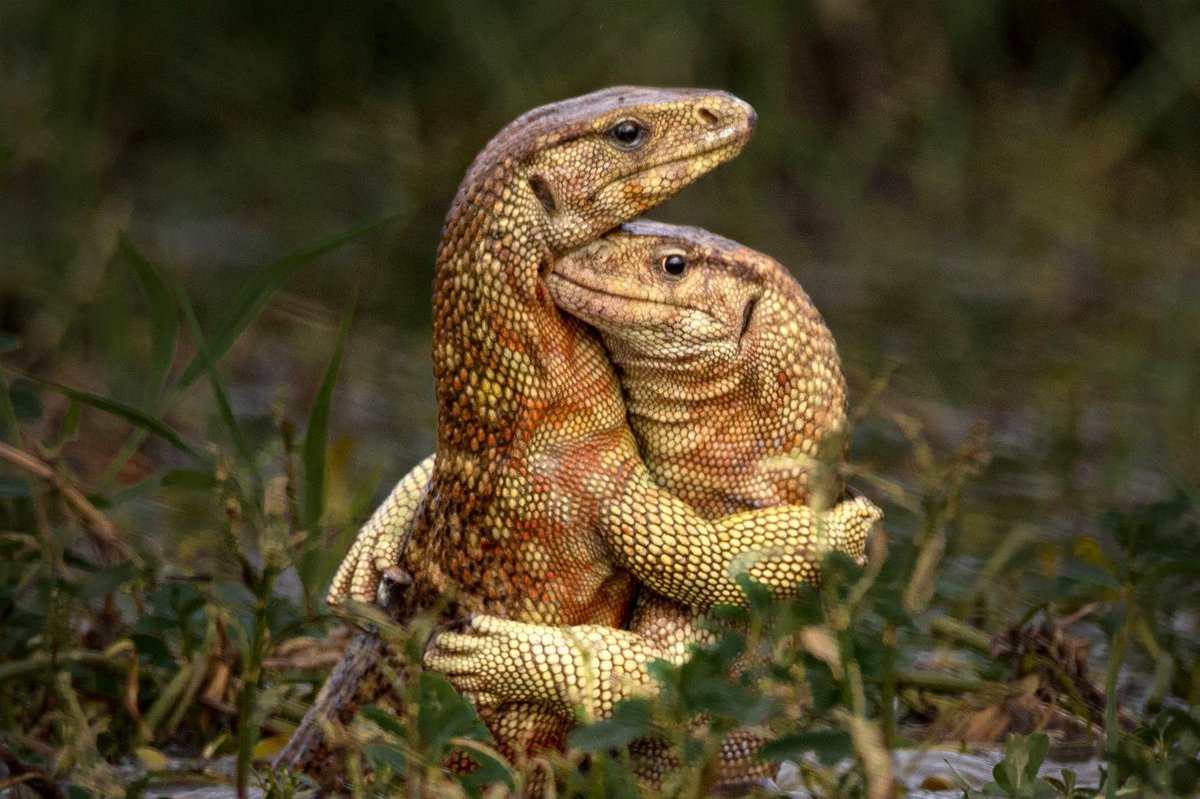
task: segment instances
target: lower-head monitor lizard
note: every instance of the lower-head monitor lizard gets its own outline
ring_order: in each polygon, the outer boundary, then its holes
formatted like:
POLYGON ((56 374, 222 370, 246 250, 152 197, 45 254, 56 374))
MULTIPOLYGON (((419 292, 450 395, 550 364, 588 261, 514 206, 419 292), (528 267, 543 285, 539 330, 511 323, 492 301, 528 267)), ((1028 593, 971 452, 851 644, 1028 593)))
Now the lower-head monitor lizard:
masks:
MULTIPOLYGON (((701 230, 637 221, 559 259, 547 282, 558 306, 597 327, 619 371, 632 428, 647 466, 659 483, 710 517, 781 503, 825 503, 842 492, 841 480, 827 462, 844 452, 846 393, 833 338, 808 296, 782 266, 768 256, 701 230)), ((570 627, 528 624, 482 615, 472 618, 465 633, 440 633, 426 660, 427 667, 443 672, 482 706, 514 701, 548 703, 565 717, 605 718, 618 699, 653 688, 645 664, 653 658, 682 661, 688 645, 707 640, 696 610, 647 591, 642 596, 628 631, 594 625, 570 627)), ((739 780, 752 772, 750 740, 730 741, 724 749, 723 778, 739 780)), ((828 546, 861 558, 866 536, 824 542, 828 546)), ((642 775, 654 777, 662 768, 660 750, 651 747, 652 756, 635 761, 642 775)), ((846 500, 829 513, 856 512, 858 500, 846 500)))

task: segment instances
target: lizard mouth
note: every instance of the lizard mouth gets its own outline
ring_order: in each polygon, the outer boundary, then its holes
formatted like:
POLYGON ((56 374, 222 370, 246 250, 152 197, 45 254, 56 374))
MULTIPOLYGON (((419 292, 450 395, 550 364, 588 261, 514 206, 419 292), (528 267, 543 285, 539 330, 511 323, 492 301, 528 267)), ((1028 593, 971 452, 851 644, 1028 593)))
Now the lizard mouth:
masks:
POLYGON ((617 298, 627 302, 647 305, 670 310, 685 310, 701 314, 719 325, 723 325, 724 321, 712 313, 709 309, 697 306, 667 302, 635 293, 625 293, 613 290, 609 288, 592 285, 564 273, 555 271, 545 276, 546 283, 554 290, 556 283, 561 283, 585 293, 617 298))
POLYGON ((717 141, 708 147, 681 155, 674 155, 668 158, 642 165, 636 171, 616 176, 596 187, 589 200, 594 200, 596 196, 614 185, 665 170, 678 164, 682 164, 707 156, 716 156, 716 162, 689 177, 694 180, 718 165, 730 160, 738 154, 745 145, 745 139, 738 139, 739 128, 730 127, 716 135, 717 141))

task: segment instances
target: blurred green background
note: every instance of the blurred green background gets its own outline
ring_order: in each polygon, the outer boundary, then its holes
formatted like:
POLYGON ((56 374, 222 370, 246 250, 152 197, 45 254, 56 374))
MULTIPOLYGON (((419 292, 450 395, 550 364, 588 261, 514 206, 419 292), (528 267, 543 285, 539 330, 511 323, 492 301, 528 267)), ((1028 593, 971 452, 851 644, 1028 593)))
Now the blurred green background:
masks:
MULTIPOLYGON (((787 263, 823 311, 838 340, 856 403, 885 375, 889 380, 856 433, 853 460, 909 488, 916 479, 912 452, 894 419, 910 419, 940 454, 981 430, 992 462, 971 488, 951 549, 984 554, 1021 527, 1058 542, 1089 535, 1101 509, 1151 501, 1200 480, 1200 6, 1189 0, 998 0, 654 3, 302 1, 0 0, 0 330, 21 340, 5 364, 145 408, 152 341, 147 303, 135 274, 113 256, 121 231, 159 267, 180 275, 206 327, 265 265, 290 250, 389 213, 399 217, 315 262, 292 278, 221 363, 236 413, 268 435, 273 403, 301 420, 311 404, 354 288, 359 299, 333 407, 328 513, 350 525, 366 506, 352 497, 381 492, 435 445, 429 340, 430 281, 442 216, 471 157, 506 121, 537 105, 614 84, 693 85, 729 89, 758 108, 759 130, 744 155, 654 214, 658 219, 702 225, 766 251, 787 263)), ((114 512, 144 545, 164 547, 209 512, 150 491, 114 512)), ((129 431, 125 423, 89 409, 66 456, 86 482, 97 479, 129 431)), ((215 437, 217 413, 200 385, 164 410, 166 420, 196 442, 215 437)), ((131 484, 171 464, 172 451, 152 439, 117 478, 131 484)), ((48 395, 44 426, 65 411, 48 395)))

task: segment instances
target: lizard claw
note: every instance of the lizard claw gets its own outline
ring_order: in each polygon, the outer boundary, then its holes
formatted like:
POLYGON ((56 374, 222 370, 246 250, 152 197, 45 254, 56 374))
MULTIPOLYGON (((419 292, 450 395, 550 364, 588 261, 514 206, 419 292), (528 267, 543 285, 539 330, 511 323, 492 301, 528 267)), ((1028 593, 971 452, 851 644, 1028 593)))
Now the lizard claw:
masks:
MULTIPOLYGON (((427 667, 433 659, 444 665, 454 662, 454 658, 466 658, 478 653, 487 642, 481 637, 470 633, 462 633, 444 630, 436 633, 431 639, 425 651, 424 659, 427 667)), ((440 665, 432 668, 438 671, 452 671, 455 669, 444 669, 440 665)))
POLYGON ((381 569, 381 573, 383 580, 390 583, 389 588, 398 588, 410 586, 413 581, 412 575, 406 570, 396 565, 389 565, 381 569))

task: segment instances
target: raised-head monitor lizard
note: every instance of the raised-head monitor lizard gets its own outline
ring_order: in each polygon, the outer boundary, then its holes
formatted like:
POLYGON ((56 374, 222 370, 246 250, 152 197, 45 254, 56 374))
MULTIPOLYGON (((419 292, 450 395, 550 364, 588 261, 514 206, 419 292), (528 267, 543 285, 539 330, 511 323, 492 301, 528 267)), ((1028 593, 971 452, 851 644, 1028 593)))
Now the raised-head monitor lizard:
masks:
MULTIPOLYGON (((439 449, 430 484, 399 562, 413 580, 397 615, 436 605, 450 588, 457 599, 444 616, 475 610, 541 623, 621 625, 629 619, 633 575, 674 599, 700 605, 742 598, 730 566, 746 550, 774 546, 774 556, 750 565, 749 574, 785 590, 811 568, 809 547, 818 521, 810 509, 797 506, 771 508, 710 522, 655 484, 639 458, 611 366, 598 342, 578 323, 558 313, 542 280, 556 257, 652 207, 742 148, 754 123, 750 107, 722 92, 612 89, 538 109, 518 119, 493 139, 468 171, 447 220, 435 278, 434 356, 439 412, 439 449)), ((511 753, 560 742, 563 727, 535 709, 504 709, 487 717, 503 749, 511 753)), ((340 710, 376 698, 384 687, 359 679, 340 710)), ((849 528, 871 523, 865 515, 841 521, 849 528)))
MULTIPOLYGON (((447 617, 463 610, 487 610, 510 617, 561 623, 621 623, 628 615, 634 581, 619 569, 594 530, 574 536, 578 502, 557 482, 578 441, 624 426, 624 411, 609 364, 595 340, 557 313, 541 280, 558 252, 583 244, 652 207, 740 151, 752 133, 755 117, 749 105, 723 92, 616 87, 534 109, 506 126, 480 152, 464 177, 446 220, 435 273, 433 354, 439 415, 438 456, 425 490, 419 477, 405 479, 388 501, 417 510, 403 564, 413 582, 390 610, 399 619, 455 596, 458 604, 444 609, 447 617)), ((354 642, 276 762, 281 767, 302 768, 328 784, 337 768, 322 731, 330 721, 346 722, 361 705, 383 697, 389 687, 373 663, 386 649, 377 637, 361 637, 354 642)), ((554 743, 555 730, 538 731, 538 720, 509 729, 499 713, 489 721, 505 751, 554 743)), ((385 529, 392 508, 374 516, 370 530, 385 529)))

